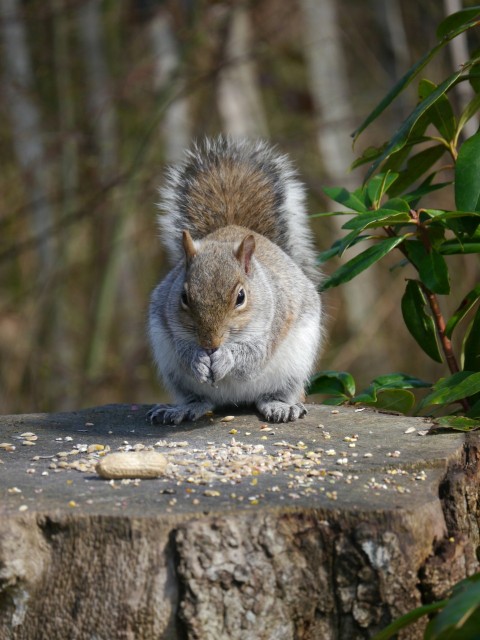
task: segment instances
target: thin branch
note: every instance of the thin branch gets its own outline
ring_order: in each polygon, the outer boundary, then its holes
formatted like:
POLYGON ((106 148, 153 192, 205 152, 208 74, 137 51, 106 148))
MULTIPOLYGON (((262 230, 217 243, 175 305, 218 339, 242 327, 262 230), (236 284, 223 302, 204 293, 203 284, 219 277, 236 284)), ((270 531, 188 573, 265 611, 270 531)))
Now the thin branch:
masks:
MULTIPOLYGON (((437 296, 420 281, 421 288, 428 301, 432 314, 437 334, 449 369, 452 374, 459 372, 460 368, 454 352, 452 344, 449 338, 446 334, 446 325, 445 320, 441 311, 437 296)), ((417 227, 422 227, 418 221, 418 212, 411 210, 412 222, 417 223, 417 227)), ((385 227, 384 229, 388 236, 392 237, 396 236, 394 229, 390 227, 385 227)), ((465 411, 468 411, 470 407, 466 398, 460 401, 465 411)), ((398 248, 409 261, 414 266, 409 259, 406 249, 400 244, 398 248)), ((422 241, 426 240, 425 234, 423 234, 422 241)), ((425 231, 425 227, 419 231, 425 231)))

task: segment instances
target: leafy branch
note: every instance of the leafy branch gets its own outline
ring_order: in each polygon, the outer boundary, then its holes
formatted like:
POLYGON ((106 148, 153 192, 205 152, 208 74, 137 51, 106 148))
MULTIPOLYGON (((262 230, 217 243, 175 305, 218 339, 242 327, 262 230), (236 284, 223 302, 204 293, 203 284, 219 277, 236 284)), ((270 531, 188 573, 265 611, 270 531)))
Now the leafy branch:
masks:
MULTIPOLYGON (((434 361, 444 363, 450 375, 433 385, 399 374, 375 379, 365 393, 355 395, 353 379, 347 381, 345 372, 321 372, 313 378, 310 392, 327 394, 329 402, 364 402, 380 407, 387 401, 401 411, 411 411, 415 396, 408 390, 428 385, 432 389, 417 410, 429 407, 449 411, 448 405, 455 403, 468 418, 480 418, 480 284, 464 293, 462 302, 451 317, 446 319, 442 311, 442 297, 457 293, 462 286, 456 279, 451 264, 459 254, 480 254, 480 131, 463 141, 465 124, 480 110, 480 53, 476 52, 460 68, 437 85, 427 79, 419 79, 417 104, 389 141, 377 148, 369 147, 353 164, 353 168, 370 163, 363 185, 351 192, 342 187, 325 188, 324 193, 350 211, 330 211, 313 217, 345 215, 350 216, 342 227, 347 233, 317 258, 320 264, 342 255, 358 243, 368 243, 368 247, 343 264, 323 282, 324 291, 349 281, 396 249, 402 256, 401 265, 413 267, 415 275, 407 278, 401 305, 402 315, 407 328, 421 350, 434 361), (456 114, 451 99, 452 89, 462 81, 471 84, 473 97, 460 114, 456 114), (428 208, 422 199, 439 190, 451 191, 455 202, 454 210, 428 208), (451 335, 460 331, 459 324, 465 317, 471 321, 461 340, 461 352, 455 353, 451 335), (438 178, 448 166, 453 172, 453 180, 444 182, 438 178)), ((480 5, 451 15, 439 25, 437 44, 414 65, 369 115, 353 134, 355 141, 421 72, 449 41, 480 24, 480 5)))

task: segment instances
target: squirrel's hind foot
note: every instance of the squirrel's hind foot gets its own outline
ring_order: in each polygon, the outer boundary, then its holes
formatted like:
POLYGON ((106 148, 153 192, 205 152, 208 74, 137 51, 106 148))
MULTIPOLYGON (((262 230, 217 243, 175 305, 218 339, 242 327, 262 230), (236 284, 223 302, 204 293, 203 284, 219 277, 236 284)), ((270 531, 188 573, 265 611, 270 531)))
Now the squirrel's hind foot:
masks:
POLYGON ((278 423, 285 422, 294 421, 305 416, 308 411, 302 403, 291 404, 276 400, 259 400, 256 405, 258 410, 267 421, 278 423))
POLYGON ((147 420, 152 424, 177 425, 185 421, 195 421, 212 408, 209 403, 201 402, 186 403, 188 404, 178 405, 158 404, 148 411, 147 416, 147 420))

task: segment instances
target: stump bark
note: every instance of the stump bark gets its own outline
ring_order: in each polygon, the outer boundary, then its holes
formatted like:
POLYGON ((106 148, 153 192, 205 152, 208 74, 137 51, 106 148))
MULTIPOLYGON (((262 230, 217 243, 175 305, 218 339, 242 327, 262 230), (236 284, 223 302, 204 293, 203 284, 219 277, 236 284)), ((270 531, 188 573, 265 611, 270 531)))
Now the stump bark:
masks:
MULTIPOLYGON (((265 425, 257 416, 243 413, 224 423, 220 414, 178 427, 153 427, 145 423, 146 406, 114 405, 70 413, 0 416, 0 496, 0 637, 13 640, 97 639, 326 640, 370 638, 393 619, 419 605, 443 597, 457 580, 478 571, 479 523, 478 491, 479 461, 478 436, 453 433, 422 435, 431 425, 425 420, 343 408, 334 413, 330 407, 310 405, 306 419, 287 425, 265 425), (170 463, 166 476, 155 480, 109 482, 98 477, 93 470, 96 459, 105 454, 105 447, 137 450, 152 447, 166 455, 170 463)), ((423 621, 399 635, 404 639, 422 639, 423 621)))

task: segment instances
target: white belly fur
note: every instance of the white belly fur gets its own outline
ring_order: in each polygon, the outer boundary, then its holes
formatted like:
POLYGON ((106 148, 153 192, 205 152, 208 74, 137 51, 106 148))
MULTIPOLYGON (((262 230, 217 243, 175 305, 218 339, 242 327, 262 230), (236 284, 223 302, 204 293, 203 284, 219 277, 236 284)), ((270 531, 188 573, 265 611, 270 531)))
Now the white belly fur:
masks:
MULTIPOLYGON (((282 380, 291 379, 298 380, 299 385, 304 384, 312 371, 320 340, 320 331, 318 319, 309 315, 301 319, 296 326, 290 329, 289 333, 279 346, 261 373, 249 380, 238 380, 228 375, 213 386, 209 384, 200 384, 189 374, 184 375, 182 382, 192 393, 209 400, 215 405, 230 404, 249 404, 255 402, 260 396, 271 393, 282 387, 282 380)), ((161 324, 157 322, 154 327, 150 327, 155 360, 165 384, 177 402, 184 401, 170 382, 173 374, 178 375, 178 358, 161 324)))

